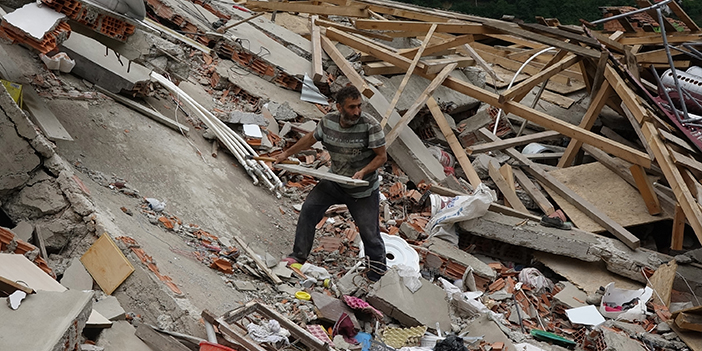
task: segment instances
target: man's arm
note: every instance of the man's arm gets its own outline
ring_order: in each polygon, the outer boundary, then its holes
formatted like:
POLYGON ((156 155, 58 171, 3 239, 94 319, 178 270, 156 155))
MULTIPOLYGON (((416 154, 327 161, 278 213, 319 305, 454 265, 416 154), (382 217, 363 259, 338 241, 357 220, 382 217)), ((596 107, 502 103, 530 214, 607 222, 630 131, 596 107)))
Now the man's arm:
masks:
POLYGON ((282 153, 278 155, 275 159, 275 163, 281 162, 287 159, 289 156, 297 154, 301 151, 309 148, 317 142, 314 136, 314 131, 308 133, 296 143, 291 147, 282 153))
POLYGON ((383 165, 387 161, 386 146, 382 146, 377 148, 372 149, 376 155, 371 161, 371 162, 362 169, 354 174, 352 178, 355 179, 363 179, 365 175, 369 174, 373 172, 383 165))

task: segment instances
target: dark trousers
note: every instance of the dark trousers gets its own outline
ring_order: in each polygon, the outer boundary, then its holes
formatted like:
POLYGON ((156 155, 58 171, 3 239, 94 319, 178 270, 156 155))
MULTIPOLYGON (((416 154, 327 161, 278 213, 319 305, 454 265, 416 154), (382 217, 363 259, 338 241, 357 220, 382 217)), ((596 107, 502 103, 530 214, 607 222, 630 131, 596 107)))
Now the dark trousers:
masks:
POLYGON ((375 281, 386 271, 386 255, 384 243, 380 235, 379 224, 379 190, 373 191, 370 196, 363 198, 354 198, 347 193, 336 183, 326 180, 321 180, 308 195, 302 207, 297 226, 293 253, 289 256, 294 258, 299 262, 305 262, 312 248, 316 224, 320 222, 328 208, 335 204, 346 204, 358 227, 364 246, 365 255, 371 260, 371 270, 368 274, 369 279, 375 281))

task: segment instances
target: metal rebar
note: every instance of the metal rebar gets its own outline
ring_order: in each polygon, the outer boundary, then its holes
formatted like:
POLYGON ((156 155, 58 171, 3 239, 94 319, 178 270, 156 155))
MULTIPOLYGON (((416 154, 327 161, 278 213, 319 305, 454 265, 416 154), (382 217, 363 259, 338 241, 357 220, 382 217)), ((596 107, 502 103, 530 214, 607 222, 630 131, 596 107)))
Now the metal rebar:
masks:
MULTIPOLYGON (((675 85, 681 100, 681 106, 685 119, 689 119, 688 113, 686 105, 684 96, 681 89, 680 84, 678 80, 677 73, 670 50, 664 25, 664 19, 660 7, 657 7, 656 10, 662 37, 664 47, 668 60, 670 67, 671 72, 675 85)), ((664 2, 658 3, 660 4, 666 2, 665 0, 664 2)), ((676 117, 680 118, 676 113, 676 117)), ((676 105, 673 105, 674 110, 676 105)))

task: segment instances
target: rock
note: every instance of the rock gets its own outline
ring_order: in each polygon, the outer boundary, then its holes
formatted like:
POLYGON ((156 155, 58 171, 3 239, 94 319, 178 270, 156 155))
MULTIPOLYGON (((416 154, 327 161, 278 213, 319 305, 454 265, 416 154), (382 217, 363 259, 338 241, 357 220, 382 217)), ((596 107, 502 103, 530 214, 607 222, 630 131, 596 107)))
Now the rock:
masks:
POLYGON ((649 344, 656 348, 661 348, 677 350, 682 350, 687 346, 683 342, 677 341, 672 341, 668 340, 662 336, 655 334, 645 333, 641 335, 641 339, 645 344, 649 344))
POLYGON ((497 301, 501 301, 505 300, 510 299, 512 298, 512 294, 507 293, 505 290, 499 290, 487 296, 491 299, 497 301))
POLYGON ((492 160, 497 161, 497 159, 486 154, 482 153, 478 154, 472 164, 476 172, 481 179, 485 179, 489 178, 489 165, 492 160))
POLYGON ((287 101, 282 104, 278 105, 277 106, 274 111, 271 107, 271 103, 269 103, 269 109, 273 115, 276 120, 281 121, 287 121, 292 120, 297 118, 297 113, 292 109, 287 101))
POLYGON ((253 124, 261 126, 267 126, 268 123, 265 118, 262 114, 251 113, 235 110, 230 113, 229 120, 225 122, 232 124, 253 124))
POLYGON ((11 230, 18 238, 28 243, 32 238, 34 230, 34 226, 30 223, 26 221, 21 221, 13 228, 11 230))
POLYGON ((91 275, 86 270, 83 265, 78 258, 73 258, 71 265, 66 269, 60 282, 63 285, 69 289, 76 290, 92 290, 93 284, 93 279, 91 275))
POLYGON ((666 322, 662 322, 657 325, 657 331, 659 334, 663 334, 671 331, 671 329, 670 325, 666 322))
POLYGON ((403 222, 400 227, 400 232, 405 235, 408 239, 414 241, 418 240, 422 233, 418 231, 413 227, 406 222, 403 222))
POLYGON ((127 317, 124 310, 119 302, 116 297, 112 296, 106 296, 94 304, 93 307, 96 311, 108 319, 112 321, 123 320, 127 317))
POLYGON ((688 264, 692 262, 693 260, 690 256, 684 255, 680 254, 682 255, 679 255, 675 256, 675 261, 679 264, 688 264))
POLYGON ((53 181, 44 181, 31 186, 24 187, 20 192, 17 198, 17 205, 21 209, 13 209, 13 212, 18 211, 25 211, 28 217, 38 217, 57 213, 69 205, 59 188, 53 181))

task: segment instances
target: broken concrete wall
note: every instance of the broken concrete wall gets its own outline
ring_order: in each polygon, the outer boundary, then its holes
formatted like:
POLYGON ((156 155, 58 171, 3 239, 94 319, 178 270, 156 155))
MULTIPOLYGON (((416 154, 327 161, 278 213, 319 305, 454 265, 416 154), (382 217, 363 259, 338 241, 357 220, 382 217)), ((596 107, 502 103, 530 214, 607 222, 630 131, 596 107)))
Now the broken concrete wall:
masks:
POLYGON ((54 145, 45 138, 14 102, 3 86, 0 90, 0 160, 3 165, 0 169, 0 202, 2 209, 14 222, 27 221, 37 227, 46 240, 49 251, 59 250, 65 246, 70 238, 88 233, 94 220, 91 216, 95 210, 85 187, 73 171, 72 167, 55 152, 54 145))

